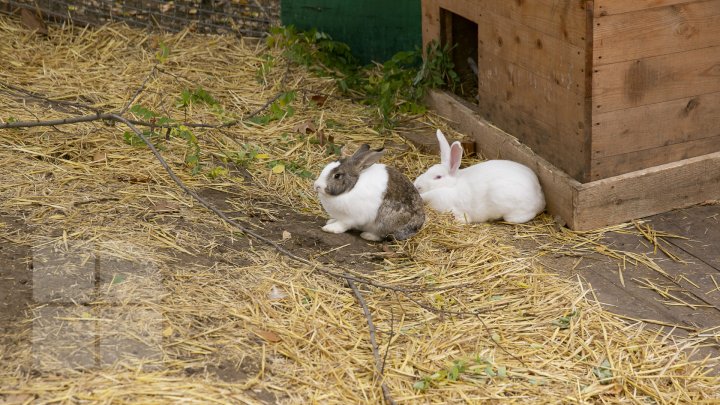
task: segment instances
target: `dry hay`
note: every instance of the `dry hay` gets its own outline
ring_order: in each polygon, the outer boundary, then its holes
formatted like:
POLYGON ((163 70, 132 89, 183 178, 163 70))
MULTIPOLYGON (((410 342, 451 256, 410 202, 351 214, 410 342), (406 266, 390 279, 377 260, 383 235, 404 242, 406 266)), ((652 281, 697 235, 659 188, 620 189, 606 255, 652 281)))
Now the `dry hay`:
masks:
MULTIPOLYGON (((26 317, 1 337, 0 401, 154 403, 171 401, 237 403, 380 403, 382 396, 376 376, 365 317, 347 285, 244 237, 181 192, 146 148, 126 145, 122 126, 91 122, 68 126, 4 130, 0 134, 0 211, 4 218, 23 218, 25 226, 2 225, 4 240, 30 247, 35 275, 34 301, 26 317)), ((575 254, 602 250, 602 234, 616 228, 581 234, 558 228, 546 215, 526 225, 481 224, 461 227, 446 216, 431 213, 424 229, 410 241, 388 245, 380 262, 369 262, 361 255, 347 263, 347 272, 371 274, 380 283, 425 289, 408 294, 361 285, 375 322, 384 363, 384 380, 396 401, 406 403, 508 402, 707 403, 719 401, 718 379, 705 373, 708 360, 689 360, 687 356, 704 343, 697 337, 679 338, 624 322, 593 303, 591 293, 538 265, 536 256, 548 252, 575 254), (529 238, 540 240, 541 248, 522 252, 514 243, 529 238), (421 392, 412 386, 427 376, 428 388, 421 392)), ((264 231, 259 219, 282 218, 289 213, 323 216, 308 179, 290 172, 301 168, 315 174, 331 159, 314 140, 318 130, 353 149, 362 142, 390 145, 387 159, 413 177, 434 162, 434 157, 422 155, 395 133, 381 136, 372 129, 372 112, 336 95, 333 83, 287 65, 277 50, 237 38, 150 34, 114 24, 94 30, 52 26, 49 38, 34 36, 13 20, 0 18, 0 53, 0 80, 58 100, 87 103, 104 110, 120 110, 148 76, 137 102, 181 121, 218 123, 217 115, 204 105, 193 105, 185 114, 174 105, 182 89, 201 86, 214 96, 232 118, 246 116, 282 90, 297 89, 296 114, 261 126, 245 121, 224 129, 197 129, 204 167, 195 177, 183 162, 188 150, 183 139, 157 140, 168 163, 190 188, 229 194, 214 200, 224 210, 264 231), (149 76, 161 41, 172 50, 161 71, 149 76), (229 153, 257 148, 260 155, 245 162, 222 158, 229 153), (284 161, 285 171, 274 174, 270 161, 284 161), (274 66, 264 74, 257 73, 271 54, 274 66), (329 95, 322 107, 310 99, 317 93, 329 95), (216 166, 230 170, 213 179, 208 174, 216 166), (317 132, 300 136, 309 121, 317 132)), ((61 118, 84 113, 71 105, 53 106, 0 85, 0 118, 23 120, 61 118)), ((450 130, 439 118, 429 114, 411 119, 450 130)), ((649 260, 606 249, 621 260, 649 260)), ((281 233, 266 235, 282 243, 281 233)), ((635 233, 634 225, 617 228, 635 233)))

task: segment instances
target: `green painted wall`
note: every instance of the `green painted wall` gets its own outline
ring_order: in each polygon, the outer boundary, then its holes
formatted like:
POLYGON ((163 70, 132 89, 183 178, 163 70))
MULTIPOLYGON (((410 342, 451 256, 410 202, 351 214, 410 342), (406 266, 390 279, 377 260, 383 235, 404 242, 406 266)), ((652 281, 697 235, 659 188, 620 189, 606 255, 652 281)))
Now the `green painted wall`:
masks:
POLYGON ((373 60, 383 62, 399 51, 414 49, 421 46, 421 17, 420 0, 281 0, 281 18, 283 25, 292 25, 302 30, 314 28, 327 33, 334 39, 348 44, 354 53, 364 64, 373 60))

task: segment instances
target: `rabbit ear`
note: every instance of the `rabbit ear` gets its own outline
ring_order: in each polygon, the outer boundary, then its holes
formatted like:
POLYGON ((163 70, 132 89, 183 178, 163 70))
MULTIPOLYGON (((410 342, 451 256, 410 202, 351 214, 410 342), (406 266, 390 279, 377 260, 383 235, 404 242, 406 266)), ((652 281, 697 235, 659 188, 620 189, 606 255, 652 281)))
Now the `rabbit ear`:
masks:
POLYGON ((455 141, 450 147, 449 156, 450 154, 449 161, 449 175, 455 175, 460 165, 463 152, 462 146, 459 141, 455 141))
POLYGON ((450 156, 450 146, 447 140, 442 132, 438 129, 436 132, 436 136, 438 140, 440 149, 440 154, 441 164, 447 166, 449 162, 450 156))
POLYGON ((385 152, 383 148, 376 150, 369 150, 369 145, 363 144, 355 153, 351 158, 353 166, 357 168, 358 171, 362 171, 374 164, 378 162, 385 152))

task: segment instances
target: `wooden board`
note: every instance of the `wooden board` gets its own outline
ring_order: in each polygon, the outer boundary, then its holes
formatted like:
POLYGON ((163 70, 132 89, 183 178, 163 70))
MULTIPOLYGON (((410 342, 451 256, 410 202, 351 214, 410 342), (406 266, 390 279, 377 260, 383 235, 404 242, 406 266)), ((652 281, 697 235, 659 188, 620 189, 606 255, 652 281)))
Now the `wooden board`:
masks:
POLYGON ((477 142, 476 149, 485 157, 499 159, 507 159, 519 162, 526 165, 535 171, 539 178, 545 194, 548 212, 559 216, 567 222, 572 216, 574 190, 579 187, 579 183, 522 144, 515 138, 486 122, 475 112, 473 107, 457 97, 446 92, 434 90, 428 94, 427 102, 434 110, 454 123, 457 130, 468 136, 472 136, 477 142))
POLYGON ((586 35, 585 14, 585 5, 588 0, 535 0, 531 1, 487 0, 480 1, 476 0, 423 0, 423 7, 439 7, 460 15, 466 18, 479 23, 479 18, 487 13, 493 14, 515 22, 531 29, 579 47, 584 47, 586 35))
MULTIPOLYGON (((671 145, 720 135, 720 114, 717 109, 720 104, 720 92, 707 94, 606 113, 597 114, 593 117, 592 152, 593 159, 671 145)), ((670 162, 658 160, 658 164, 670 162)), ((657 159, 663 159, 662 155, 657 159)))
POLYGON ((642 9, 637 11, 605 16, 601 13, 595 16, 593 33, 594 41, 593 57, 596 66, 617 62, 668 54, 720 45, 720 0, 708 0, 648 9, 642 9))
POLYGON ((429 42, 433 40, 440 41, 440 15, 438 3, 438 0, 422 0, 421 5, 422 32, 423 50, 425 50, 429 42))
POLYGON ((594 0, 594 12, 596 16, 611 15, 641 10, 646 10, 658 7, 698 2, 698 0, 594 0))
MULTIPOLYGON (((714 276, 715 281, 707 280, 701 283, 710 291, 715 288, 715 282, 720 284, 720 204, 694 206, 687 209, 677 210, 653 216, 651 223, 654 229, 685 237, 689 240, 667 238, 669 242, 686 253, 694 257, 693 262, 700 262, 717 270, 718 274, 714 276)), ((720 290, 704 294, 720 298, 720 290)))
POLYGON ((584 184, 579 187, 573 209, 571 229, 586 230, 622 222, 696 204, 709 199, 720 199, 720 152, 716 152, 622 175, 608 178, 584 184))
POLYGON ((707 48, 600 66, 594 67, 592 77, 593 91, 592 96, 593 110, 596 114, 683 98, 720 91, 720 46, 707 48))
POLYGON ((591 175, 591 180, 597 180, 630 172, 707 154, 709 151, 720 151, 720 135, 718 135, 680 143, 672 144, 665 146, 647 149, 595 159, 592 160, 591 175))
MULTIPOLYGON (((585 80, 586 76, 585 57, 585 48, 572 45, 567 42, 531 28, 518 22, 490 13, 483 13, 478 20, 478 42, 481 54, 493 55, 499 59, 522 67, 551 82, 568 90, 581 94, 585 94, 585 80)), ((483 66, 479 66, 480 70, 487 69, 483 66)))
POLYGON ((499 127, 517 137, 537 153, 579 181, 584 181, 589 175, 586 163, 589 159, 589 151, 586 144, 585 109, 585 100, 584 96, 546 79, 538 76, 533 72, 491 55, 481 53, 478 65, 483 67, 479 71, 478 85, 479 97, 478 106, 480 114, 499 127))

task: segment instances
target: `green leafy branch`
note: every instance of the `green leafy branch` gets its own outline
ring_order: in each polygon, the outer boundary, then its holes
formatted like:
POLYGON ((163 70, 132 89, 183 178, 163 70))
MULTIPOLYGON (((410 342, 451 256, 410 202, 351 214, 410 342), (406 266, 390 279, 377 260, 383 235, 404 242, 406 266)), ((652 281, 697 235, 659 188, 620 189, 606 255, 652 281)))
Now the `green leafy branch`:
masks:
MULTIPOLYGON (((425 111, 422 100, 429 89, 443 87, 454 88, 459 82, 459 77, 455 71, 451 56, 452 47, 448 45, 442 46, 434 41, 427 44, 424 60, 420 49, 399 52, 386 62, 360 66, 347 45, 334 40, 327 34, 313 30, 300 32, 291 26, 272 29, 267 41, 269 46, 283 48, 283 55, 292 63, 304 66, 316 74, 335 78, 338 88, 345 94, 351 93, 359 98, 361 103, 375 107, 378 114, 380 128, 392 128, 395 124, 397 115, 405 113, 417 114, 425 111)), ((264 77, 272 65, 266 61, 262 63, 258 75, 264 77)))

